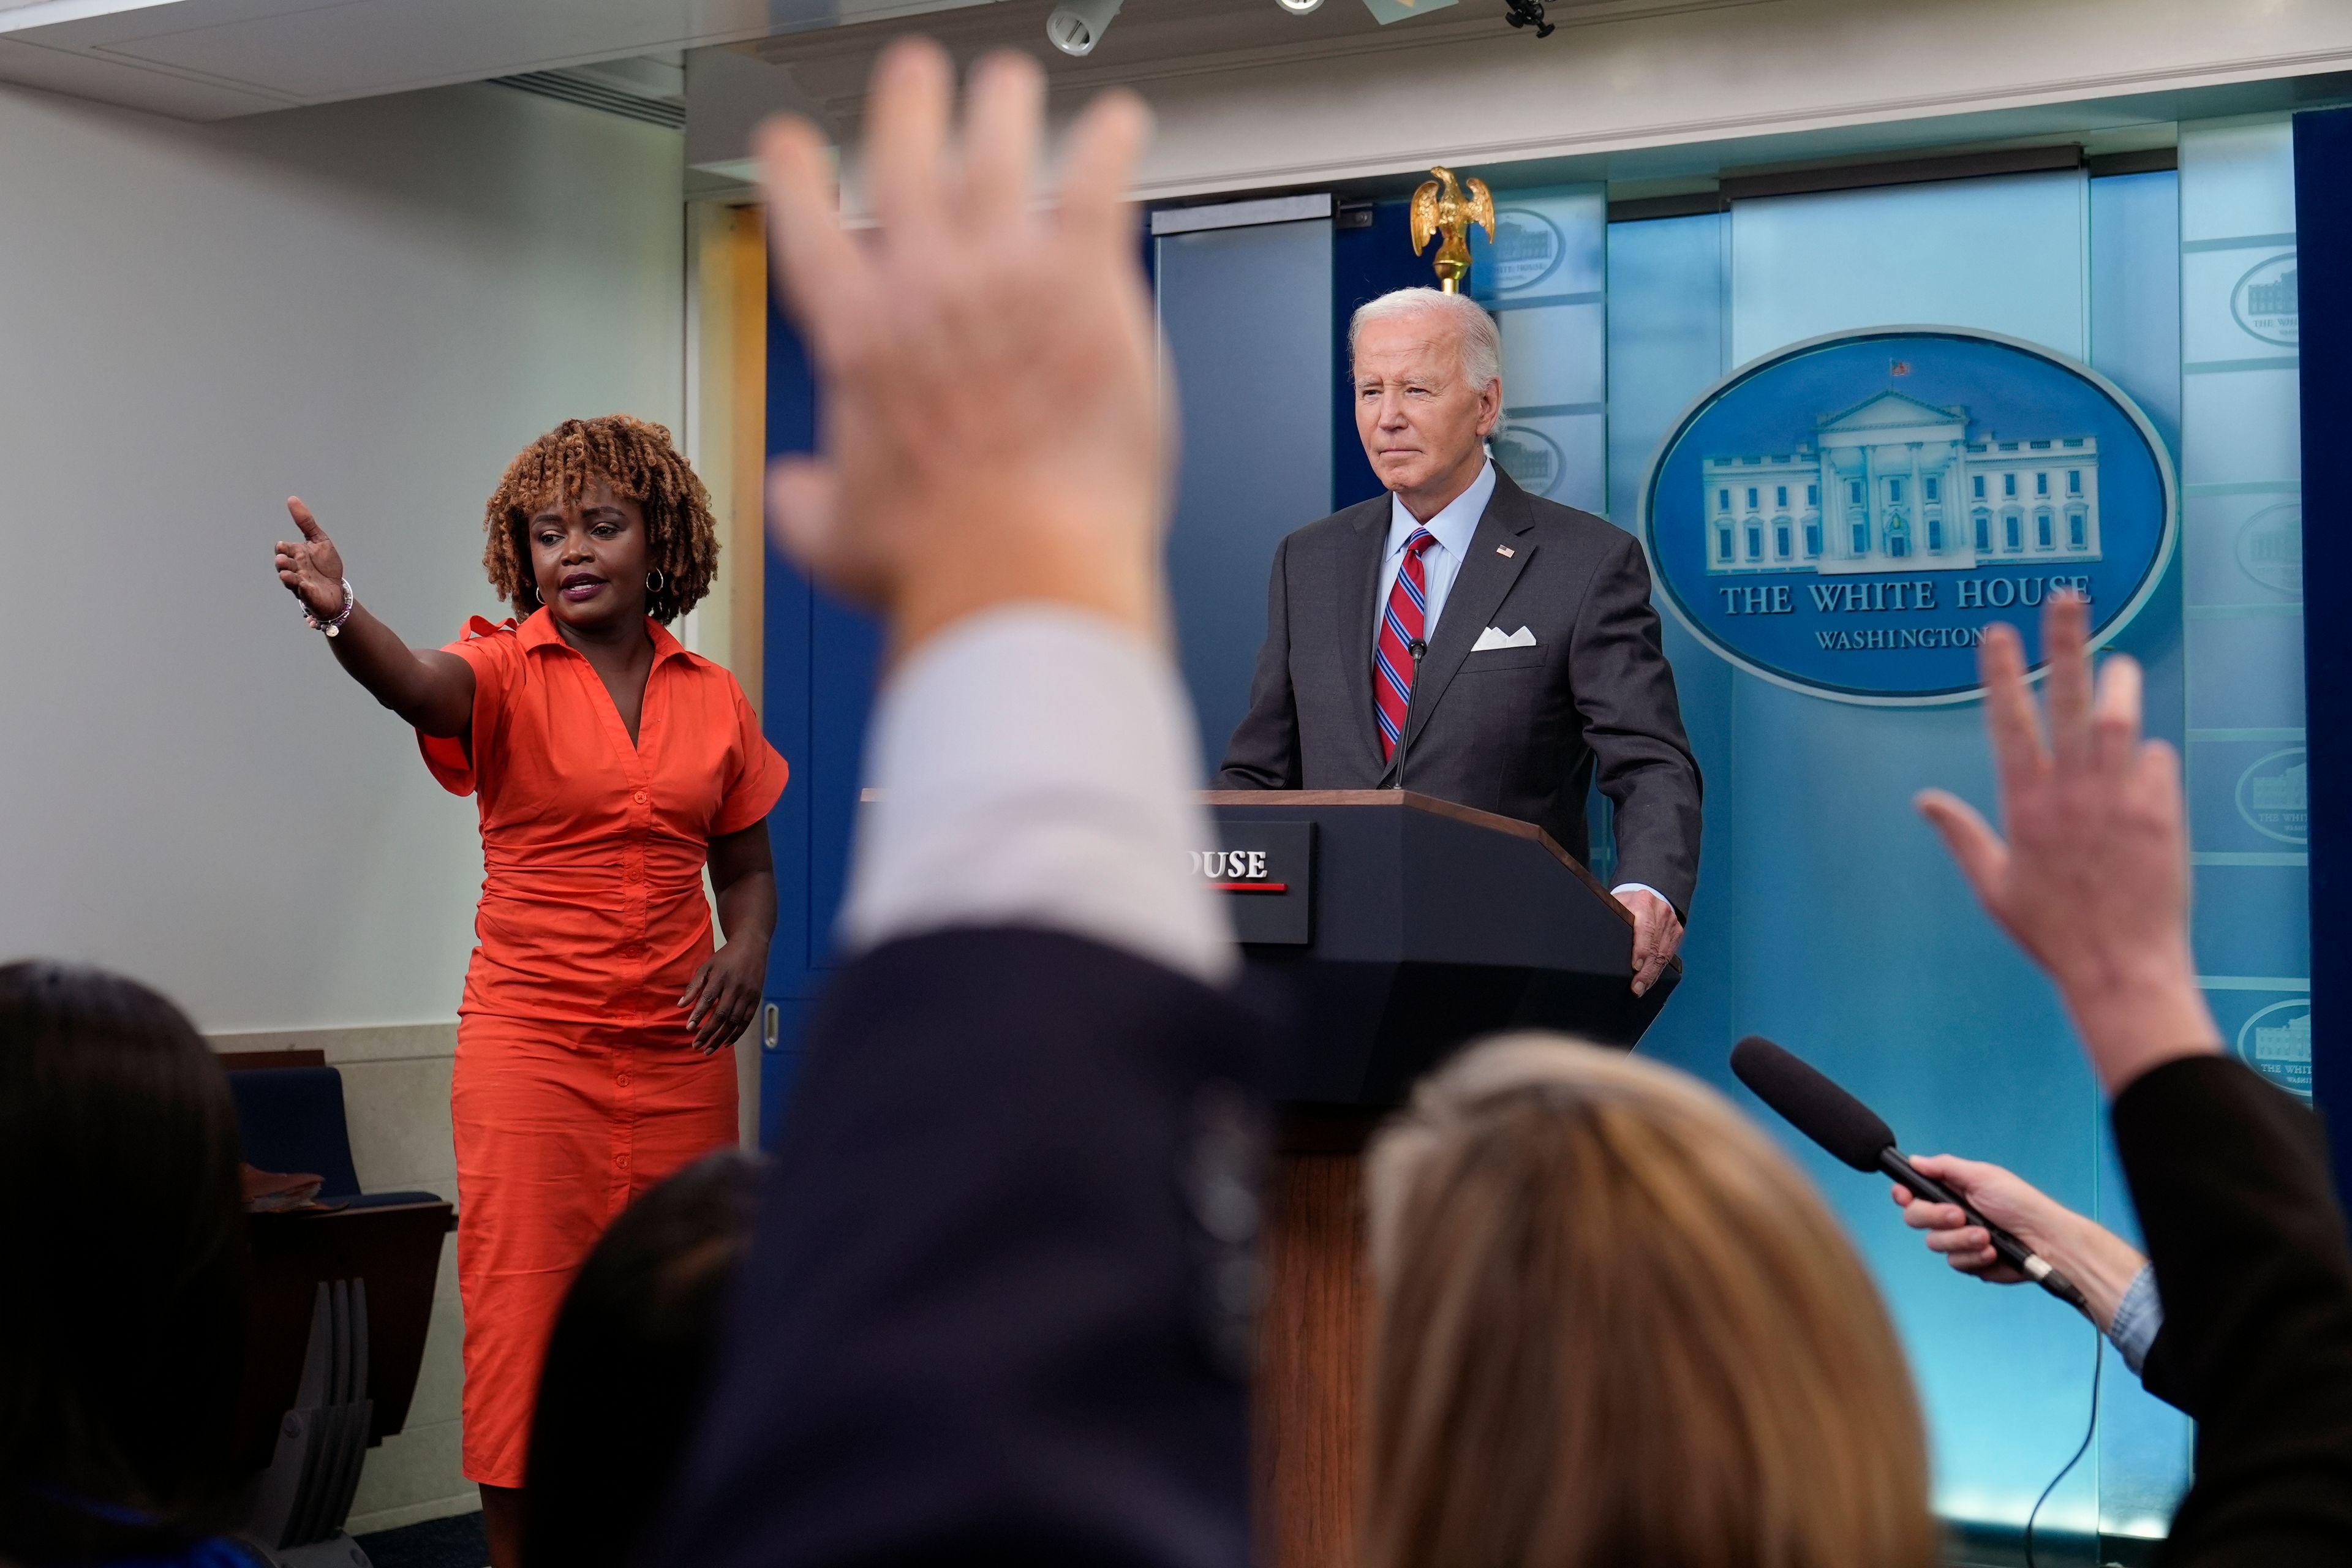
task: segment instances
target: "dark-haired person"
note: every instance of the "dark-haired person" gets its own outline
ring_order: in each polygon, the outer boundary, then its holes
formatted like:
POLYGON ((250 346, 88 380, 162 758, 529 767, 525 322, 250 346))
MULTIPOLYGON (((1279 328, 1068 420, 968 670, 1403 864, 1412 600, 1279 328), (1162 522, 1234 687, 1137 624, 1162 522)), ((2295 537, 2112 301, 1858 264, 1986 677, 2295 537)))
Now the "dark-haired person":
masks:
POLYGON ((1979 653, 2003 832, 1950 793, 1928 791, 1918 800, 1983 906, 2054 982, 2108 1099, 2116 1147, 2164 1292, 2163 1395, 2198 1419, 2195 1479, 2156 1559, 2158 1568, 2352 1565, 2352 1247, 2334 1194, 2324 1131, 2311 1110, 2229 1056, 2199 984, 2189 937, 2188 841, 2179 757, 2167 743, 2141 739, 2140 668, 2126 656, 2110 656, 2094 684, 2085 602, 2062 595, 2044 608, 2045 704, 2036 710, 2019 634, 2005 624, 1987 627, 1979 653))
POLYGON ((236 1478, 225 1474, 243 1347, 246 1259, 235 1110, 219 1064, 185 1016, 158 994, 111 973, 45 963, 0 965, 0 1258, 7 1260, 0 1297, 0 1562, 19 1568, 138 1563, 142 1568, 245 1568, 253 1559, 213 1533, 231 1521, 228 1493, 236 1478))
POLYGON ((787 774, 731 673, 682 647, 664 626, 709 592, 718 553, 706 490, 660 426, 620 416, 564 422, 518 455, 486 508, 486 570, 520 621, 471 621, 465 637, 438 650, 413 649, 355 598, 338 550, 298 498, 288 504, 302 537, 278 543, 275 568, 346 671, 416 731, 427 766, 448 790, 478 795, 486 874, 460 1016, 452 1102, 460 1201, 458 1267, 466 1321, 463 1469, 480 1488, 496 1568, 518 1563, 530 1405, 543 1348, 567 1284, 604 1228, 636 1194, 738 1135, 732 1044, 757 1008, 777 906, 766 820, 787 774), (726 940, 716 951, 701 877, 708 866, 726 940))
POLYGON ((721 1300, 751 1228, 760 1168, 756 1156, 724 1149, 679 1172, 630 1205, 605 1232, 572 1281, 546 1351, 530 1447, 525 1561, 533 1568, 629 1568, 659 1500, 675 1477, 709 1385, 718 1345, 721 1300))

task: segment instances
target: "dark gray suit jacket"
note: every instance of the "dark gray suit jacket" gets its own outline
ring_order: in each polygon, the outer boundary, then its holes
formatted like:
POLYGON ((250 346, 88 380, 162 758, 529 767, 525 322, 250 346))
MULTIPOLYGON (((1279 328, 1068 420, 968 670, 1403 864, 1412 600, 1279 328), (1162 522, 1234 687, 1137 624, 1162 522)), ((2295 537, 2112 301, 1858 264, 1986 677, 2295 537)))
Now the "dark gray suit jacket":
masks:
MULTIPOLYGON (((1585 801, 1593 780, 1615 804, 1616 879, 1651 885, 1686 915, 1696 881, 1700 842, 1701 779, 1682 725, 1672 672, 1664 656, 1644 555, 1633 536, 1593 515, 1529 496, 1497 470, 1496 490, 1475 530, 1420 670, 1403 749, 1408 788, 1542 826, 1571 855, 1589 859, 1585 801), (1470 651, 1489 625, 1507 635, 1530 628, 1536 647, 1470 651)), ((1296 531, 1278 546, 1271 577, 1267 634, 1255 673, 1250 710, 1233 734, 1217 785, 1229 789, 1364 789, 1394 784, 1395 763, 1382 761, 1373 707, 1372 654, 1378 586, 1392 507, 1386 493, 1296 531)))

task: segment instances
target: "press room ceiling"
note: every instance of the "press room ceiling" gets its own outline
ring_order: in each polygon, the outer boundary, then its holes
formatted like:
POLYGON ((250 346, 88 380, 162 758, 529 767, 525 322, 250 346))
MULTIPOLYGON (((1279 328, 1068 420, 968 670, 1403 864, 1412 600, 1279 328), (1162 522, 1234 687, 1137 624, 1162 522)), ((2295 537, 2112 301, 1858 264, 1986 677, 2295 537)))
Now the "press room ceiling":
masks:
MULTIPOLYGON (((1263 58, 1398 47, 1467 26, 1501 31, 1501 5, 1477 1, 1382 30, 1357 0, 1332 0, 1305 18, 1286 13, 1270 0, 1135 0, 1090 60, 1062 60, 1043 47, 1043 21, 1054 0, 0 0, 0 79, 196 121, 482 79, 554 71, 643 56, 671 59, 697 47, 756 44, 761 58, 790 63, 815 97, 838 102, 850 98, 871 54, 874 31, 912 16, 957 10, 974 14, 925 24, 963 50, 1017 40, 1079 84, 1097 76, 1124 79, 1154 62, 1191 71, 1263 58), (813 37, 837 28, 849 35, 835 48, 813 37)), ((1583 9, 1625 15, 1741 5, 1754 0, 1550 0, 1555 15, 1583 9)))

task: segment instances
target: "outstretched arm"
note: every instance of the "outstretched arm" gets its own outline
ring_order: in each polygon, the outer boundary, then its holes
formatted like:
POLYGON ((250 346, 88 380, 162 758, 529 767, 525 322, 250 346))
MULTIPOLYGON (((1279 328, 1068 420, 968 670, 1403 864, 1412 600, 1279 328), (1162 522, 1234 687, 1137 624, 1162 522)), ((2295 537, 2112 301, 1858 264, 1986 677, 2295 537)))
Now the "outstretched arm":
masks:
MULTIPOLYGON (((425 734, 448 738, 466 734, 470 727, 475 690, 473 669, 465 660, 437 649, 414 649, 362 605, 352 603, 349 617, 327 641, 341 665, 381 703, 425 734)), ((345 572, 339 552, 301 500, 290 497, 287 507, 302 538, 295 542, 278 541, 274 563, 278 576, 313 618, 331 622, 345 610, 345 572)))
POLYGON ((2243 1564, 2352 1565, 2352 1249, 2330 1188, 2324 1135, 2312 1112, 2229 1058, 2198 984, 2189 940, 2188 839, 2178 754, 2161 742, 2142 740, 2139 668, 2116 655, 2093 683, 2085 603, 2062 595, 2045 609, 2046 711, 2036 711, 2019 636, 2006 625, 1987 627, 1980 654, 2005 837, 1955 796, 1931 791, 1920 802, 1986 909, 2053 979, 2111 1100, 2117 1146, 2165 1295, 2165 1396, 2199 1418, 2197 1479, 2172 1525, 2165 1562, 2184 1568, 2243 1564))
MULTIPOLYGON (((2095 1322, 2104 1332, 2112 1329, 2122 1300, 2147 1261, 2138 1250, 2092 1219, 2057 1202, 2002 1166, 1946 1155, 1914 1157, 1915 1166, 1953 1190, 1987 1220, 2015 1236, 2080 1287, 2095 1322)), ((1953 1268, 1994 1284, 2016 1284, 2027 1278, 1994 1251, 1987 1232, 1957 1205, 1929 1202, 1899 1186, 1895 1191, 1906 1225, 1924 1232, 1927 1248, 1943 1255, 1953 1268)))

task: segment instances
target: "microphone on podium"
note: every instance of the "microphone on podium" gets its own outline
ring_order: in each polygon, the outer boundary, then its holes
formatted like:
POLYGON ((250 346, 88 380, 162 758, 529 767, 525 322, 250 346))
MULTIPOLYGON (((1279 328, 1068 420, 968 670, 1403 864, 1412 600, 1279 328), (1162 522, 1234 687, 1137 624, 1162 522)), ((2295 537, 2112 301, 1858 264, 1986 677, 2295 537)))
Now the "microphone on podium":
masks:
POLYGON ((1824 1074, 1769 1039, 1751 1035, 1739 1041, 1729 1057, 1733 1074, 1770 1108, 1835 1158, 1859 1171, 1886 1174, 1921 1198, 1959 1207, 1972 1224, 1985 1229, 1996 1252, 2048 1292, 2090 1316, 2080 1289, 2014 1237, 1986 1220, 1948 1187, 1918 1171, 1897 1149, 1895 1134, 1884 1120, 1824 1074))
POLYGON ((1402 793, 1405 786, 1404 770, 1412 727, 1412 705, 1419 689, 1419 671, 1428 646, 1423 638, 1416 637, 1409 640, 1405 646, 1412 662, 1412 679, 1403 721, 1398 739, 1396 788, 1402 793))

